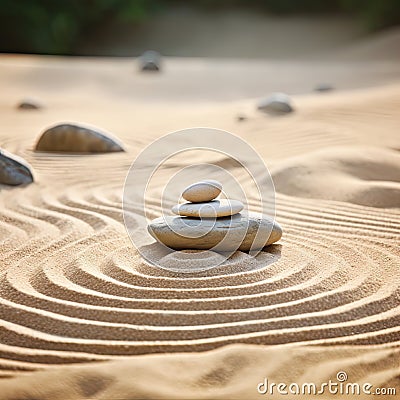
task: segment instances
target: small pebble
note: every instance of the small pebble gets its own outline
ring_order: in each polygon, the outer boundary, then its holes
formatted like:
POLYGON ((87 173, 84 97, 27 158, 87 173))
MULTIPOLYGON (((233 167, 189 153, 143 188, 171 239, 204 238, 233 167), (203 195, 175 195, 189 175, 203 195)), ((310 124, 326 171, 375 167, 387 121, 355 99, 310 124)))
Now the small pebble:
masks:
POLYGON ((194 183, 189 186, 183 191, 182 196, 187 201, 196 203, 197 202, 205 202, 210 201, 216 198, 221 192, 222 188, 222 184, 215 180, 204 180, 199 182, 194 183))
POLYGON ((139 57, 140 70, 143 71, 157 72, 160 71, 161 67, 161 56, 158 52, 150 50, 145 52, 139 57))
POLYGON ((42 109, 43 107, 43 105, 38 101, 32 98, 24 98, 19 104, 18 102, 17 108, 21 110, 35 110, 42 109))
POLYGON ((238 122, 242 122, 248 119, 247 118, 245 115, 241 114, 240 114, 238 115, 237 116, 237 120, 238 122))
POLYGON ((261 100, 258 104, 257 108, 261 111, 273 115, 281 115, 289 113, 295 111, 291 104, 291 100, 289 96, 283 93, 275 93, 265 99, 261 100))
POLYGON ((319 92, 328 92, 334 90, 333 86, 332 86, 328 84, 318 84, 314 89, 314 91, 319 92))

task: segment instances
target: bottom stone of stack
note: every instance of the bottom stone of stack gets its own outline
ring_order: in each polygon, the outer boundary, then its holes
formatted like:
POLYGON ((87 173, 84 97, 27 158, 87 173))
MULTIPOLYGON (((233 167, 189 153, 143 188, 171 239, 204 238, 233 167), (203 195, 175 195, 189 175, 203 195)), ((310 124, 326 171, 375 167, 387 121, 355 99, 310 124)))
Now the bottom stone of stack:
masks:
POLYGON ((238 214, 228 217, 213 219, 201 219, 188 217, 170 216, 161 217, 151 221, 148 227, 148 231, 154 238, 168 247, 176 250, 191 249, 223 251, 233 251, 238 250, 243 251, 258 250, 279 240, 282 235, 282 230, 278 223, 271 219, 256 213, 252 213, 248 215, 238 214))

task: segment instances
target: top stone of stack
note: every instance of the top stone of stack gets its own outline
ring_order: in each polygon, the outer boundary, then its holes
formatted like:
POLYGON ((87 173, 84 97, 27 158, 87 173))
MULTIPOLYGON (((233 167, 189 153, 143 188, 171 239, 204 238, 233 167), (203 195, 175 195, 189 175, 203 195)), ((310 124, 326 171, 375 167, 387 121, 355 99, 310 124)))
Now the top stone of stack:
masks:
POLYGON ((192 184, 183 191, 182 196, 186 201, 194 203, 207 202, 211 201, 218 197, 222 190, 222 184, 215 180, 204 180, 192 184))

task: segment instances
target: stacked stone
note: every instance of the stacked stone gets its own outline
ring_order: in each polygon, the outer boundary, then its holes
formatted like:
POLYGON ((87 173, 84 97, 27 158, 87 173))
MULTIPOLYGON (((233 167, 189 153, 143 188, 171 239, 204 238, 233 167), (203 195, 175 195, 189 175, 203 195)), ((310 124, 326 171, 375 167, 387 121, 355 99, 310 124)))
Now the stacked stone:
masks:
POLYGON ((243 210, 244 206, 240 201, 227 199, 228 200, 214 200, 218 197, 222 190, 222 185, 218 181, 212 180, 206 180, 192 184, 183 191, 182 196, 188 202, 176 205, 172 208, 172 213, 182 216, 197 218, 220 218, 234 215, 243 210))
POLYGON ((230 199, 222 200, 216 199, 222 191, 222 184, 214 180, 205 180, 191 185, 183 191, 182 196, 187 202, 175 205, 171 211, 178 216, 166 216, 155 219, 148 226, 149 233, 160 242, 169 247, 176 250, 191 249, 230 251, 240 250, 245 251, 260 249, 279 240, 282 235, 282 229, 276 222, 257 213, 240 214, 244 207, 242 202, 230 199))

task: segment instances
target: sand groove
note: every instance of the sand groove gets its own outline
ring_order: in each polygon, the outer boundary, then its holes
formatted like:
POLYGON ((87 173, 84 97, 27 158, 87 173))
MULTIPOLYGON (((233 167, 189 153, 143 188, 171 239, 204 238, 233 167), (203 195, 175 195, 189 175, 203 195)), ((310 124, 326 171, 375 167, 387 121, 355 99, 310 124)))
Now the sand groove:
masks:
MULTIPOLYGON (((400 352, 400 244, 399 183, 396 173, 400 171, 399 152, 394 150, 398 126, 398 89, 339 95, 334 100, 315 98, 299 100, 297 114, 280 120, 249 113, 249 120, 239 127, 231 121, 237 110, 230 106, 203 107, 210 111, 209 124, 224 122, 225 126, 253 144, 270 165, 277 189, 277 219, 284 229, 282 241, 254 258, 239 251, 219 268, 196 274, 181 274, 149 265, 131 245, 123 224, 122 191, 127 170, 140 149, 153 137, 181 127, 159 109, 162 122, 148 121, 149 127, 156 126, 154 134, 141 119, 140 134, 128 127, 125 117, 136 127, 130 103, 119 102, 121 122, 109 119, 109 108, 70 112, 79 119, 87 115, 99 115, 99 125, 109 123, 127 145, 128 153, 90 156, 34 154, 32 132, 51 122, 46 114, 29 124, 27 120, 17 127, 18 135, 1 136, 1 145, 25 157, 36 170, 39 178, 33 186, 0 191, 0 377, 6 378, 58 365, 110 360, 120 363, 123 357, 143 354, 205 351, 239 343, 276 346, 277 361, 286 350, 300 363, 310 356, 317 367, 335 371, 328 358, 341 360, 343 368, 362 362, 371 364, 366 377, 384 372, 386 383, 399 374, 388 366, 400 352), (376 137, 377 121, 385 119, 387 126, 380 139, 376 137), (318 166, 327 148, 329 161, 322 174, 318 166), (364 361, 361 346, 367 346, 375 361, 364 361), (372 161, 362 156, 364 140, 368 142, 372 161), (293 192, 299 177, 306 190, 299 195, 293 192), (342 192, 328 191, 340 187, 343 179, 350 189, 342 192), (344 349, 336 356, 330 346, 344 349)), ((155 177, 146 194, 149 215, 155 217, 160 215, 159 199, 163 185, 183 164, 172 159, 155 177)), ((227 377, 245 369, 246 351, 240 348, 231 354, 229 349, 217 349, 218 359, 213 359, 208 373, 210 377, 232 364, 227 377)), ((245 173, 227 158, 214 163, 228 170, 243 183, 249 206, 257 211, 258 201, 245 173)), ((203 124, 204 114, 182 108, 182 121, 203 124)), ((297 364, 282 356, 283 370, 297 364)), ((132 217, 139 221, 137 206, 132 204, 132 217)), ((197 382, 210 381, 208 377, 198 376, 197 382)), ((175 200, 168 197, 166 204, 171 207, 175 200)), ((11 130, 15 124, 8 122, 6 128, 11 130)), ((275 351, 268 348, 267 357, 275 351)))
MULTIPOLYGON (((2 246, 6 268, 0 278, 1 345, 2 368, 7 376, 14 371, 29 371, 52 364, 75 363, 144 353, 206 350, 236 342, 264 344, 343 344, 354 343, 396 344, 400 338, 399 323, 399 251, 393 244, 400 236, 400 220, 394 211, 352 205, 348 207, 339 202, 319 202, 282 195, 278 195, 278 217, 286 231, 281 244, 251 260, 248 255, 238 253, 227 265, 199 274, 181 276, 146 264, 131 246, 124 231, 119 198, 111 185, 87 189, 70 187, 66 194, 38 193, 17 202, 6 202, 7 207, 2 212, 4 238, 2 246), (363 274, 359 274, 354 258, 363 266, 363 274), (34 355, 24 349, 36 349, 34 355), (18 244, 17 248, 10 246, 10 241, 18 244)), ((154 199, 154 214, 159 210, 154 199)))

